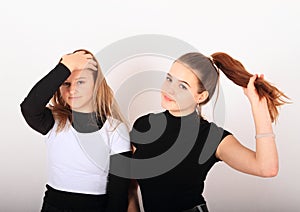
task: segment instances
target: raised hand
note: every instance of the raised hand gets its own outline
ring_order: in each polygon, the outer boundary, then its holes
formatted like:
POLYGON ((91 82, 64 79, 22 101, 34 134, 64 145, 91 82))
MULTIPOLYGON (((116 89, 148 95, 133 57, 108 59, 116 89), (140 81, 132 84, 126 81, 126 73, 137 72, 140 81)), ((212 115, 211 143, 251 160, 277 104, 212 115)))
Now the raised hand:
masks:
POLYGON ((254 84, 255 81, 258 77, 262 79, 264 78, 264 76, 262 73, 259 77, 257 74, 255 74, 251 77, 250 77, 247 87, 248 88, 243 88, 244 92, 244 93, 248 98, 251 104, 254 103, 256 103, 260 101, 266 101, 265 98, 260 99, 254 84))
POLYGON ((68 67, 71 72, 78 70, 88 69, 93 71, 97 71, 97 64, 92 55, 83 51, 77 51, 77 52, 69 54, 64 55, 61 60, 60 62, 66 66, 67 67, 68 67))

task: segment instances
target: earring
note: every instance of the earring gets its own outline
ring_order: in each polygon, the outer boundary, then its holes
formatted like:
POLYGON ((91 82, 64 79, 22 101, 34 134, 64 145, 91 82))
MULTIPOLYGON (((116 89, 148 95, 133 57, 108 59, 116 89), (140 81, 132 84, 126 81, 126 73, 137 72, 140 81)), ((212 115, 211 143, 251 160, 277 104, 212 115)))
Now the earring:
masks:
POLYGON ((199 102, 196 107, 196 111, 199 116, 201 115, 201 107, 199 102))

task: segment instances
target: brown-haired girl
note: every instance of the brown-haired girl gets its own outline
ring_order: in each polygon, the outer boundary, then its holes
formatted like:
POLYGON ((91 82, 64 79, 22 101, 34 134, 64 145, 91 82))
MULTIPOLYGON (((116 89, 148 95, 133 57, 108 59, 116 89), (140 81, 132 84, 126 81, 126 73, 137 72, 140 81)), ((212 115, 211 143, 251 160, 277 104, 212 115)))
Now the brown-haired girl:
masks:
POLYGON ((173 156, 161 161, 145 169, 160 170, 165 161, 173 161, 182 156, 182 161, 172 167, 165 167, 165 173, 150 176, 137 179, 141 190, 143 205, 146 212, 162 212, 168 211, 172 212, 193 211, 209 211, 203 196, 204 182, 209 171, 216 162, 223 161, 233 168, 241 172, 262 177, 272 177, 278 174, 278 158, 275 140, 275 135, 272 128, 272 122, 276 120, 278 113, 277 106, 286 103, 284 94, 265 80, 263 76, 253 75, 246 71, 242 64, 227 54, 219 52, 207 57, 200 53, 188 53, 175 60, 163 83, 161 95, 161 105, 166 111, 156 114, 148 114, 137 119, 130 134, 132 143, 136 148, 134 155, 135 159, 144 159, 148 160, 159 157, 167 152, 173 152, 173 156), (256 150, 253 151, 241 144, 232 134, 213 123, 206 120, 201 116, 201 107, 211 99, 219 82, 220 70, 236 84, 242 87, 251 105, 255 125, 256 135, 254 135, 256 142, 256 150), (165 122, 163 133, 154 132, 160 124, 165 122), (186 146, 192 146, 184 157, 180 154, 186 150, 186 146), (181 142, 181 148, 173 148, 181 142))

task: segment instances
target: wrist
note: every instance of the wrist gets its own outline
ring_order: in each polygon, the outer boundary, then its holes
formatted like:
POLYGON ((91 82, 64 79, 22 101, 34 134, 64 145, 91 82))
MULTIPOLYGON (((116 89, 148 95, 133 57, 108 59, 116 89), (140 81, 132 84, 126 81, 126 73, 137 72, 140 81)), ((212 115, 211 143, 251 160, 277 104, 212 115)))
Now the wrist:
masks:
POLYGON ((74 69, 74 68, 72 64, 73 63, 69 63, 71 62, 68 58, 69 55, 65 55, 61 58, 60 63, 61 63, 67 67, 70 71, 71 73, 74 69))
POLYGON ((265 98, 263 98, 260 100, 252 101, 251 104, 252 111, 254 116, 265 117, 263 114, 267 115, 268 117, 269 115, 269 110, 267 102, 265 98))
POLYGON ((267 101, 265 97, 260 98, 258 97, 256 98, 252 98, 250 99, 250 103, 252 107, 256 107, 267 106, 267 101))
POLYGON ((70 70, 71 73, 72 71, 72 67, 66 63, 62 60, 59 62, 62 64, 70 70))

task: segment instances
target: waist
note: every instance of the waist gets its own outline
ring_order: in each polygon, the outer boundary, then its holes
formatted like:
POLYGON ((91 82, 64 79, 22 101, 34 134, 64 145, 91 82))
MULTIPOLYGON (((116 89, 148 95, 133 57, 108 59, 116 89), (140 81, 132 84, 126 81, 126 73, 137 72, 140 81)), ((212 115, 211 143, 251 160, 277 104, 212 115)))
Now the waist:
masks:
POLYGON ((164 211, 181 211, 185 209, 192 208, 198 205, 201 205, 206 203, 201 191, 201 190, 194 188, 196 189, 171 191, 166 190, 162 191, 163 190, 155 190, 157 191, 151 190, 145 190, 141 187, 142 198, 145 210, 146 211, 155 211, 159 212, 164 211))
POLYGON ((63 191, 55 189, 48 185, 46 185, 47 190, 46 190, 44 198, 44 201, 60 208, 70 208, 70 209, 74 208, 78 209, 82 208, 82 209, 99 207, 101 205, 105 205, 107 201, 107 195, 103 194, 98 195, 90 194, 86 194, 78 193, 63 191))
POLYGON ((106 193, 107 181, 107 173, 103 174, 100 173, 98 174, 91 173, 85 172, 80 173, 80 171, 72 170, 68 169, 64 170, 54 167, 56 168, 49 169, 48 174, 48 180, 47 184, 53 188, 54 188, 61 191, 65 191, 77 193, 93 194, 95 195, 104 194, 106 193))

